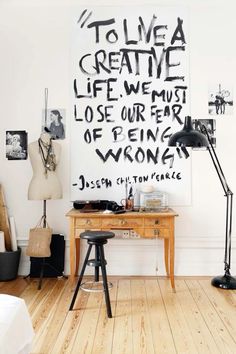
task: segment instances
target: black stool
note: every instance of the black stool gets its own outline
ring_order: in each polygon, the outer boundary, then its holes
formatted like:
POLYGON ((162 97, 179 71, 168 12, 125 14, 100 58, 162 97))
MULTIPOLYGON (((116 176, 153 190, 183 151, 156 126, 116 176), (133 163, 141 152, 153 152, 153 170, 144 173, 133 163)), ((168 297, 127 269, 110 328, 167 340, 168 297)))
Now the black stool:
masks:
POLYGON ((116 235, 112 232, 100 231, 87 231, 80 234, 80 239, 86 239, 89 245, 85 259, 80 273, 78 281, 69 310, 72 310, 78 293, 80 286, 82 290, 83 288, 81 285, 84 273, 87 265, 94 266, 95 268, 95 272, 94 281, 99 283, 99 267, 101 267, 102 276, 103 280, 103 288, 105 295, 106 306, 107 310, 107 314, 109 318, 112 318, 112 314, 109 295, 107 278, 106 269, 106 265, 107 263, 104 256, 104 250, 103 245, 107 243, 107 239, 112 238, 116 235), (91 252, 92 246, 95 246, 95 259, 88 260, 91 252))

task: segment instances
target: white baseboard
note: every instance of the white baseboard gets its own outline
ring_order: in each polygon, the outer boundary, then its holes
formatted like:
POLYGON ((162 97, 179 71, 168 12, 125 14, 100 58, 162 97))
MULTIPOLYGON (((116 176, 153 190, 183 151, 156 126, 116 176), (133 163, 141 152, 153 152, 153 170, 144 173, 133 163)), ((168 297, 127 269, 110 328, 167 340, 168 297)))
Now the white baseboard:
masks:
MULTIPOLYGON (((151 276, 160 275, 165 275, 164 261, 163 256, 163 240, 154 240, 141 239, 135 240, 125 239, 111 239, 105 247, 105 252, 107 263, 107 272, 111 275, 122 275, 126 276, 133 275, 147 275, 151 276)), ((209 240, 202 238, 192 239, 183 237, 177 239, 175 243, 175 275, 196 276, 218 275, 223 273, 224 241, 218 238, 209 240)), ((28 240, 18 240, 18 245, 22 250, 20 265, 19 270, 19 275, 26 275, 29 273, 30 265, 29 257, 25 255, 25 250, 28 240)), ((69 274, 69 241, 66 239, 65 264, 65 274, 69 274)), ((87 247, 86 241, 81 241, 81 261, 82 263, 87 247)), ((236 263, 231 263, 231 271, 236 273, 236 263)), ((87 274, 91 274, 93 270, 87 266, 87 274)), ((232 253, 236 250, 234 246, 232 253)))

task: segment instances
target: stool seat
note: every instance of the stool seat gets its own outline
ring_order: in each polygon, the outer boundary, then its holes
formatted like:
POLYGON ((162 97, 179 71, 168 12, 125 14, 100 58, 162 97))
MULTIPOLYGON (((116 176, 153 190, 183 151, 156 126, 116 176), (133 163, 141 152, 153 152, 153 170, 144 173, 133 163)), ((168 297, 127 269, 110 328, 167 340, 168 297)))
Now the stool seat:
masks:
POLYGON ((115 237, 115 234, 113 232, 103 231, 86 231, 80 234, 80 238, 83 239, 94 241, 105 240, 115 237))

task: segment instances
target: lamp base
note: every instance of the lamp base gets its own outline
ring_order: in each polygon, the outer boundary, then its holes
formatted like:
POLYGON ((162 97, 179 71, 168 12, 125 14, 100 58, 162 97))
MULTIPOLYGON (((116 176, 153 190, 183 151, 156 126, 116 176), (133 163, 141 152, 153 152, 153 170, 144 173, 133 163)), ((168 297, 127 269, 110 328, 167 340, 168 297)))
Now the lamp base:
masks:
POLYGON ((219 288, 224 289, 236 289, 236 278, 235 278, 228 273, 224 273, 226 274, 223 276, 218 276, 213 278, 211 282, 212 285, 219 288))

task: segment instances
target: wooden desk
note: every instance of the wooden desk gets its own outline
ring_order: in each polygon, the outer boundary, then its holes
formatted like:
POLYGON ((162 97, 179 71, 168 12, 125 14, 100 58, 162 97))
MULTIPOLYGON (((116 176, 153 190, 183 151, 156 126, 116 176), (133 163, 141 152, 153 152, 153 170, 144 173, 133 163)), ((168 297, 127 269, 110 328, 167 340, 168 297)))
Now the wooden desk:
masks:
POLYGON ((80 233, 86 230, 103 230, 130 229, 136 232, 143 238, 155 238, 164 239, 164 256, 166 272, 170 279, 173 290, 175 289, 174 278, 174 225, 176 213, 171 208, 166 212, 153 213, 141 212, 127 212, 123 214, 106 214, 101 212, 85 213, 75 209, 71 209, 66 215, 70 221, 70 270, 71 274, 69 278, 73 279, 78 272, 80 253, 80 241, 79 237, 80 233))

